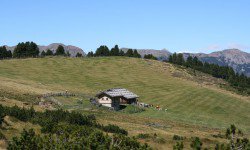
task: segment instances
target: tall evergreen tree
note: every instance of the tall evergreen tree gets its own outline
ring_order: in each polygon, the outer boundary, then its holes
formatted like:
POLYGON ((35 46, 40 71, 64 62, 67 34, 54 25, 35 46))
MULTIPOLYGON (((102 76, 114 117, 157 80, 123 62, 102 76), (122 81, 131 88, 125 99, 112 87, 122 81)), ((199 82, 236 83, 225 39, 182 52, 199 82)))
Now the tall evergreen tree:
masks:
POLYGON ((12 54, 10 50, 8 51, 5 46, 1 47, 0 48, 0 59, 7 58, 11 58, 12 56, 12 54))
POLYGON ((123 50, 120 50, 119 52, 119 56, 125 56, 125 54, 123 50))
POLYGON ((179 65, 184 65, 184 60, 183 55, 184 54, 181 53, 177 54, 176 63, 179 65))
POLYGON ((144 59, 150 59, 157 60, 157 58, 151 54, 146 54, 148 55, 144 55, 144 59))
POLYGON ((128 57, 133 57, 133 50, 132 49, 128 49, 128 50, 125 55, 128 57))
POLYGON ((98 48, 97 49, 95 53, 95 56, 109 56, 110 54, 109 48, 107 46, 103 45, 98 48))
POLYGON ((119 56, 119 49, 118 45, 115 45, 114 48, 112 48, 110 52, 110 56, 119 56))
POLYGON ((46 54, 46 56, 52 56, 53 54, 53 52, 49 49, 47 49, 46 54))
POLYGON ((60 44, 56 50, 55 55, 65 55, 65 51, 63 46, 61 45, 60 44))
POLYGON ((185 64, 186 64, 186 67, 192 67, 193 65, 193 57, 192 56, 188 56, 188 57, 185 64))
POLYGON ((45 57, 46 55, 45 51, 42 51, 41 53, 41 57, 45 57))
POLYGON ((168 59, 168 62, 173 63, 173 56, 171 54, 168 59))
POLYGON ((39 49, 36 43, 32 42, 25 42, 27 43, 21 42, 23 43, 18 43, 18 44, 15 48, 13 53, 13 57, 18 57, 16 58, 25 57, 37 57, 39 54, 39 49))
POLYGON ((77 53, 76 56, 77 57, 81 57, 84 56, 80 53, 77 53))
POLYGON ((175 52, 173 55, 173 63, 176 64, 177 62, 177 54, 175 52))
POLYGON ((28 54, 28 56, 37 57, 39 54, 39 49, 36 43, 32 42, 26 42, 28 54))
POLYGON ((94 57, 94 54, 91 50, 89 53, 88 51, 87 57, 94 57))
POLYGON ((141 56, 136 49, 133 51, 133 57, 137 58, 141 58, 141 56))

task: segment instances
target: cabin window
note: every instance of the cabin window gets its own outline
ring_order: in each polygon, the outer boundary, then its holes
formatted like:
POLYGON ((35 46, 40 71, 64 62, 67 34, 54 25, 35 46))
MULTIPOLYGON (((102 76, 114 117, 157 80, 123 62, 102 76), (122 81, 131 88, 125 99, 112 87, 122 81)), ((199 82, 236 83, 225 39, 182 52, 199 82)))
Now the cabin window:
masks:
POLYGON ((104 98, 101 99, 104 100, 104 98))
POLYGON ((105 99, 108 100, 108 98, 105 99))

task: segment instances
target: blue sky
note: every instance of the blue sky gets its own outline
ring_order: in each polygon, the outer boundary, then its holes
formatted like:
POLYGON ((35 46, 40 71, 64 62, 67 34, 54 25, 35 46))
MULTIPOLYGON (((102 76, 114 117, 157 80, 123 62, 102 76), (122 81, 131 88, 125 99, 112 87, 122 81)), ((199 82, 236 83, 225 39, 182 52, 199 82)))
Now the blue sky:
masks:
POLYGON ((33 41, 41 45, 45 45, 56 42, 78 46, 87 51, 94 50, 101 45, 106 45, 112 48, 116 43, 121 47, 137 48, 138 49, 144 48, 161 49, 165 48, 173 52, 204 52, 206 53, 227 48, 238 48, 245 51, 250 52, 250 1, 248 0, 185 0, 0 0, 0 45, 15 45, 19 42, 26 41, 33 41))

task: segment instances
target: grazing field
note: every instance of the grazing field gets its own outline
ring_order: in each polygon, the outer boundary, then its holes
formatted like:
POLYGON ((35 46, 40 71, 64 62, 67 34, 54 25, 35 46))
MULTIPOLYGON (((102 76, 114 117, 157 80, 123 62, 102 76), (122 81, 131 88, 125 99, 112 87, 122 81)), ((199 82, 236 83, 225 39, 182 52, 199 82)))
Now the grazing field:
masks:
MULTIPOLYGON (((248 134, 250 133, 250 98, 240 96, 219 88, 219 85, 211 83, 222 82, 210 77, 203 76, 206 82, 196 81, 196 76, 189 74, 187 70, 176 67, 170 64, 156 61, 151 61, 140 59, 120 57, 90 58, 76 58, 54 57, 52 58, 39 58, 4 60, 0 61, 0 93, 12 92, 24 96, 30 95, 31 97, 49 92, 63 91, 67 90, 74 93, 83 94, 90 96, 94 96, 98 91, 116 87, 121 87, 129 89, 140 96, 140 101, 151 104, 160 106, 164 111, 157 111, 152 108, 140 113, 134 114, 127 114, 134 117, 150 118, 197 126, 220 129, 224 129, 233 123, 248 134)), ((72 104, 77 105, 75 101, 72 104)))

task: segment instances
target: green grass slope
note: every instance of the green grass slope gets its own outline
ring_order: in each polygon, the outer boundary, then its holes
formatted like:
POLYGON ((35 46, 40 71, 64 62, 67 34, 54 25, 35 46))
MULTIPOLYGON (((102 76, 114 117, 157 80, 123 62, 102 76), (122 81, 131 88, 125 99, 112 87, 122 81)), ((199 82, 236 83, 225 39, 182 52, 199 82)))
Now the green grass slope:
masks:
POLYGON ((141 113, 135 115, 158 118, 167 120, 216 128, 225 128, 234 123, 245 131, 250 132, 250 100, 239 96, 235 96, 215 87, 204 86, 200 86, 195 82, 187 80, 181 78, 173 77, 173 72, 177 69, 169 64, 156 61, 147 61, 142 59, 138 59, 121 57, 91 58, 62 58, 57 58, 19 59, 0 61, 0 85, 2 89, 15 90, 25 93, 29 92, 39 94, 49 91, 55 91, 68 90, 72 92, 93 95, 100 90, 116 87, 121 87, 126 88, 134 92, 140 96, 140 101, 155 105, 160 105, 163 109, 168 108, 167 112, 150 109, 141 113))

